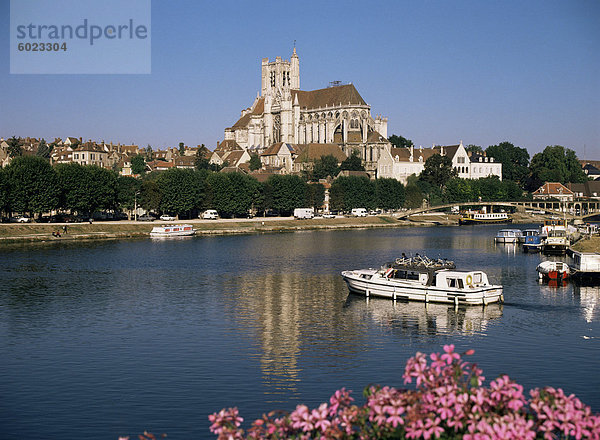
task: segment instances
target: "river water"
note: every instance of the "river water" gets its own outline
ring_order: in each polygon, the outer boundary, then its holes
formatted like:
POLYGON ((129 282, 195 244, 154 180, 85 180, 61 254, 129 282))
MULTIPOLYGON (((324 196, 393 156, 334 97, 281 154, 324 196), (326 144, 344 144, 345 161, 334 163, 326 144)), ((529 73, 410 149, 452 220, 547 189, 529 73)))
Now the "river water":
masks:
POLYGON ((444 344, 454 343, 460 351, 475 348, 474 360, 489 380, 505 372, 528 389, 552 384, 574 394, 600 412, 600 287, 539 285, 535 268, 543 256, 522 253, 519 247, 492 243, 498 226, 476 226, 299 232, 261 235, 202 237, 165 241, 152 240, 62 243, 51 246, 17 246, 0 251, 0 437, 7 439, 92 439, 115 440, 120 434, 133 436, 146 430, 182 440, 209 438, 207 415, 224 407, 237 406, 247 422, 273 409, 292 410, 299 402, 315 406, 341 387, 350 388, 360 404, 362 389, 372 383, 401 386, 405 361, 416 352, 441 351, 444 344), (443 305, 396 302, 350 295, 339 274, 342 270, 377 266, 404 253, 453 258, 459 268, 485 270, 492 282, 504 285, 505 304, 457 309, 443 305))

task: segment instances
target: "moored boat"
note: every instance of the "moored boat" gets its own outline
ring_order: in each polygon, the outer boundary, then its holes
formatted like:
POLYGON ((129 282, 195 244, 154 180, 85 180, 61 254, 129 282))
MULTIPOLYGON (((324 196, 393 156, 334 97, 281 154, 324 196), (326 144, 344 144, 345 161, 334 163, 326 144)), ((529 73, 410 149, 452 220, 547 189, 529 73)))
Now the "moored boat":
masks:
POLYGON ((526 229, 522 230, 522 234, 519 238, 519 242, 523 243, 525 242, 527 237, 534 236, 539 236, 540 234, 540 230, 536 228, 529 228, 531 229, 526 229))
POLYGON ((526 237, 525 236, 525 241, 522 246, 523 252, 527 253, 531 253, 540 252, 543 246, 541 237, 538 235, 531 235, 526 237))
POLYGON ((585 281, 591 281, 600 283, 600 253, 596 252, 592 253, 573 252, 573 264, 571 265, 572 275, 574 279, 585 281))
POLYGON ((518 229, 503 229, 499 231, 494 239, 498 243, 517 243, 522 236, 522 231, 518 229))
POLYGON ((455 270, 454 262, 446 260, 432 260, 424 256, 417 256, 413 258, 400 258, 377 269, 367 269, 351 270, 342 272, 342 277, 347 284, 350 292, 367 296, 376 296, 394 299, 400 299, 430 302, 450 303, 456 305, 484 305, 496 302, 503 301, 502 286, 490 284, 487 275, 481 271, 463 271, 455 270))
POLYGON ((537 266, 536 270, 540 279, 559 280, 563 280, 569 277, 571 270, 568 264, 563 262, 557 261, 544 261, 537 266))
POLYGON ((459 225, 480 224, 508 223, 512 222, 512 218, 510 218, 506 212, 486 212, 486 210, 480 211, 468 211, 463 214, 459 219, 459 225))
POLYGON ((550 229, 547 237, 543 240, 542 245, 542 252, 546 254, 565 254, 570 244, 566 229, 550 229))
POLYGON ((195 234, 196 230, 189 224, 178 224, 174 225, 167 225, 155 226, 150 233, 150 236, 155 238, 162 237, 169 237, 190 236, 195 234))

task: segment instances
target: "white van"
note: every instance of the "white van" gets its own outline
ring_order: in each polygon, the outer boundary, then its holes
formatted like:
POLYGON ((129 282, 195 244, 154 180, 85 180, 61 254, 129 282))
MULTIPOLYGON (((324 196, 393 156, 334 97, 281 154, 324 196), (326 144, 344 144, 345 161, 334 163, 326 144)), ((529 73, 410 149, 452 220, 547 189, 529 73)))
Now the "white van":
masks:
POLYGON ((202 219, 214 219, 214 220, 218 219, 218 212, 215 210, 214 210, 208 209, 210 210, 206 210, 202 215, 202 219))
POLYGON ((314 208, 296 208, 294 211, 294 218, 297 219, 310 219, 314 218, 314 208))
POLYGON ((351 210, 351 215, 355 217, 366 217, 367 215, 367 210, 364 208, 355 208, 351 210))

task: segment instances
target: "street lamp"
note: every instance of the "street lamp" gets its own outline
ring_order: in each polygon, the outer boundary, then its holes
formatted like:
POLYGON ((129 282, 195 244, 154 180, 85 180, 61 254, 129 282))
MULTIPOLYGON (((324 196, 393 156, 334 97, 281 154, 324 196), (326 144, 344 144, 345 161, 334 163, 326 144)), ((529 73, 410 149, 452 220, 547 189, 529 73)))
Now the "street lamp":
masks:
POLYGON ((137 221, 137 196, 141 193, 138 191, 136 191, 134 195, 134 221, 137 221))

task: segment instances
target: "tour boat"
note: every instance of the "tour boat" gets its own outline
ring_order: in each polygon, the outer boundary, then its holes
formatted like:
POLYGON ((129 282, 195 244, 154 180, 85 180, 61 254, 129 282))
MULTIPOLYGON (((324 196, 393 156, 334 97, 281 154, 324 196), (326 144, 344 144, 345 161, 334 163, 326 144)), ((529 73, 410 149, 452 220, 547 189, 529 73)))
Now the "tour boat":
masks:
POLYGON ((459 220, 459 225, 478 224, 508 223, 512 222, 512 218, 509 217, 507 213, 503 212, 489 212, 489 213, 484 210, 480 211, 468 211, 463 214, 459 220))
POLYGON ((600 253, 596 252, 592 253, 573 252, 573 264, 570 266, 572 271, 572 276, 578 280, 600 282, 600 253))
POLYGON ((542 245, 542 252, 546 254, 565 254, 570 244, 566 229, 550 229, 547 237, 543 240, 542 245))
POLYGON ((169 237, 190 236, 195 234, 196 230, 189 224, 179 224, 175 225, 167 225, 155 226, 150 233, 150 237, 169 237))
POLYGON ((553 218, 544 220, 544 224, 541 228, 541 236, 548 236, 552 230, 558 230, 567 231, 567 223, 566 219, 553 218))
POLYGON ((432 260, 424 256, 417 256, 412 258, 406 257, 399 258, 377 269, 363 269, 346 271, 342 272, 342 277, 347 284, 350 292, 370 296, 376 296, 395 299, 415 300, 429 302, 450 303, 456 305, 469 305, 486 304, 503 301, 503 289, 501 285, 493 285, 489 283, 487 275, 481 271, 457 271, 452 261, 438 259, 432 260))
POLYGON ((498 243, 517 243, 522 236, 522 231, 518 229, 501 229, 497 234, 494 240, 498 243))
POLYGON ((519 238, 519 242, 523 243, 526 241, 527 237, 534 236, 539 236, 540 234, 540 230, 536 228, 532 228, 530 229, 526 229, 522 230, 522 234, 519 238))
POLYGON ((563 280, 568 278, 571 272, 569 265, 563 262, 553 261, 544 261, 537 266, 536 270, 540 279, 559 280, 563 280))
POLYGON ((541 237, 538 235, 530 235, 525 237, 525 241, 522 246, 523 252, 527 253, 531 253, 540 252, 543 246, 541 237))

